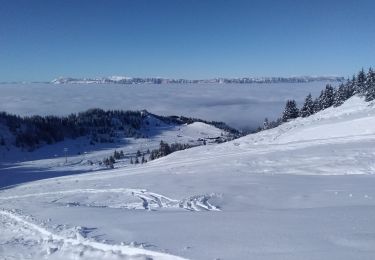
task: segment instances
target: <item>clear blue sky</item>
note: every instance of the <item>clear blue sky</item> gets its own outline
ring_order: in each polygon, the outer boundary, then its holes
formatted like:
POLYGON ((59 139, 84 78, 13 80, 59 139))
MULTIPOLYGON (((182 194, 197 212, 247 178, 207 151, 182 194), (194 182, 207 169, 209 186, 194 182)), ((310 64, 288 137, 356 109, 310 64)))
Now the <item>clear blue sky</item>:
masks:
POLYGON ((375 1, 371 0, 273 0, 246 1, 212 0, 135 0, 131 1, 99 0, 0 0, 0 81, 25 80, 48 80, 60 76, 71 76, 75 77, 90 76, 124 75, 133 76, 155 76, 183 78, 209 78, 218 76, 235 77, 240 76, 351 75, 362 67, 374 66, 375 60, 375 1))

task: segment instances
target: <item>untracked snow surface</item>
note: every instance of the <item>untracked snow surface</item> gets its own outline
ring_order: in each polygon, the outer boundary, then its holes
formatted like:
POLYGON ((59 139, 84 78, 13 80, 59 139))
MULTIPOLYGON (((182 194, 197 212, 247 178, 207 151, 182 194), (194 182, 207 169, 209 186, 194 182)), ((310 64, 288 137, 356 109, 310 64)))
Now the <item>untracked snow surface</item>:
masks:
POLYGON ((0 258, 5 259, 202 259, 355 259, 370 260, 375 259, 375 110, 374 104, 363 102, 359 97, 353 97, 340 107, 328 109, 308 118, 294 120, 277 128, 251 135, 223 144, 198 147, 174 153, 169 156, 142 165, 102 172, 90 173, 38 181, 0 190, 0 258))

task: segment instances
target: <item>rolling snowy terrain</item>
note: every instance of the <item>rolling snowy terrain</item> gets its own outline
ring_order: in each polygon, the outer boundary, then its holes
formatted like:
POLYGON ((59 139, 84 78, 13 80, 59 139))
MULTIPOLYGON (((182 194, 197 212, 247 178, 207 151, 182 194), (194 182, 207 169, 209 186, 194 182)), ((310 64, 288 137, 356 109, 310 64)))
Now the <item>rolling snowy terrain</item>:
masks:
MULTIPOLYGON (((161 141, 170 145, 176 144, 185 145, 192 147, 202 145, 208 145, 233 139, 236 135, 225 130, 217 128, 212 125, 201 122, 185 123, 168 122, 168 118, 158 118, 158 116, 144 112, 140 129, 136 130, 134 137, 130 137, 123 134, 124 130, 120 130, 116 132, 112 141, 101 142, 93 142, 91 134, 76 138, 66 138, 62 141, 51 144, 46 144, 41 141, 39 147, 33 149, 20 147, 14 145, 16 139, 13 133, 9 131, 8 126, 0 120, 0 137, 5 139, 5 145, 0 145, 0 188, 29 181, 90 171, 103 170, 108 169, 110 165, 105 165, 103 160, 121 152, 112 167, 117 168, 128 167, 135 163, 136 158, 142 163, 142 158, 148 161, 151 159, 151 152, 156 149, 159 149, 161 141)), ((25 128, 24 125, 19 128, 25 128)))
POLYGON ((83 111, 92 108, 128 110, 141 110, 145 109, 152 113, 165 116, 178 115, 199 118, 211 121, 222 121, 233 127, 240 128, 256 128, 263 123, 264 118, 275 119, 280 116, 286 99, 295 99, 298 103, 302 103, 307 94, 311 92, 313 96, 318 96, 326 83, 335 84, 331 82, 319 82, 306 83, 242 84, 138 84, 134 85, 114 84, 63 84, 59 85, 51 84, 0 84, 0 110, 19 115, 66 115, 83 111))
MULTIPOLYGON (((299 118, 273 129, 246 136, 227 143, 203 146, 177 152, 145 164, 99 172, 42 180, 5 188, 0 191, 0 256, 4 259, 218 259, 351 259, 373 260, 375 255, 375 103, 367 103, 355 96, 338 108, 332 107, 306 118, 299 118)), ((44 161, 35 161, 35 167, 45 168, 44 161)))

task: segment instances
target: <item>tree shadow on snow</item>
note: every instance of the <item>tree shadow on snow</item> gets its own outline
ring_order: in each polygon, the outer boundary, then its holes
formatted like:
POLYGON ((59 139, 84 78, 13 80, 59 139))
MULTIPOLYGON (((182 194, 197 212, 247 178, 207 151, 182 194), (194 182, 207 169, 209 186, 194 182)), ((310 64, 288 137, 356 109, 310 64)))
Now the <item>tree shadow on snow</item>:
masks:
POLYGON ((80 174, 85 173, 91 173, 86 171, 57 171, 49 171, 44 169, 40 169, 21 167, 18 168, 14 167, 4 167, 0 166, 0 190, 8 189, 17 186, 17 185, 39 180, 64 176, 80 174))

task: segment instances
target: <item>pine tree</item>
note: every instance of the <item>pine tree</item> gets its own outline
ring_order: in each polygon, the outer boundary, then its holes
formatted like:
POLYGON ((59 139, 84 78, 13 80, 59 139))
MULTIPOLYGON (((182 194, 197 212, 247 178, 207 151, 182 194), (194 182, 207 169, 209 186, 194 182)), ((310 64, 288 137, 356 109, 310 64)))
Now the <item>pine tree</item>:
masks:
POLYGON ((346 84, 346 91, 347 99, 348 99, 354 95, 355 95, 356 91, 356 79, 354 75, 353 77, 350 81, 349 78, 346 84))
POLYGON ((347 92, 347 90, 344 84, 340 84, 340 85, 338 89, 335 94, 334 101, 334 106, 336 107, 341 105, 346 101, 348 97, 347 92))
POLYGON ((106 157, 103 161, 103 164, 108 167, 110 163, 109 159, 107 158, 106 157))
POLYGON ((366 101, 370 101, 375 100, 375 72, 370 68, 368 73, 367 75, 366 88, 365 99, 366 101))
POLYGON ((115 160, 114 159, 111 155, 109 158, 105 158, 103 161, 103 164, 107 167, 113 169, 114 167, 115 160))
POLYGON ((321 101, 321 105, 322 109, 325 109, 331 107, 334 103, 335 92, 333 87, 332 86, 328 84, 327 86, 326 84, 326 89, 323 91, 323 95, 321 101))
POLYGON ((363 95, 365 94, 366 90, 366 75, 363 68, 362 69, 358 74, 356 82, 356 93, 363 95))
POLYGON ((112 156, 110 156, 109 159, 110 163, 114 164, 115 162, 115 158, 112 156))
POLYGON ((304 104, 300 111, 300 116, 305 117, 307 117, 313 114, 314 112, 314 101, 313 101, 311 93, 309 93, 305 100, 304 104))
POLYGON ((117 160, 121 158, 121 153, 116 151, 115 149, 114 154, 114 158, 117 160))
POLYGON ((262 130, 266 130, 269 129, 270 126, 268 118, 265 118, 263 123, 263 127, 262 130))
POLYGON ((159 148, 161 155, 161 156, 165 156, 171 153, 171 150, 169 145, 167 145, 169 144, 162 141, 160 143, 160 148, 159 148))
POLYGON ((323 104, 324 95, 324 91, 322 90, 319 96, 320 97, 317 97, 314 101, 314 113, 316 113, 322 110, 323 109, 322 102, 323 104))
POLYGON ((299 111, 297 107, 296 102, 295 100, 288 100, 286 103, 286 104, 282 117, 283 122, 286 122, 291 119, 297 118, 299 114, 299 111))

